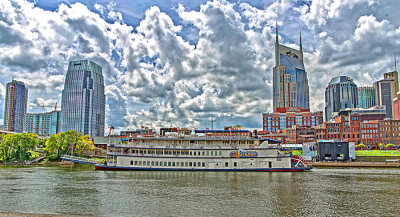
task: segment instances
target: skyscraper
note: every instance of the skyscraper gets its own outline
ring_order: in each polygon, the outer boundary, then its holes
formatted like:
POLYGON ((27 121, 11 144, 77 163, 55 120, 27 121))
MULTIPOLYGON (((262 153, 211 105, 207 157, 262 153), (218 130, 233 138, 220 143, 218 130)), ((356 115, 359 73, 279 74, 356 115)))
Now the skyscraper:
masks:
POLYGON ((350 77, 344 76, 341 76, 332 78, 325 92, 325 118, 327 122, 332 118, 332 113, 341 111, 339 109, 352 108, 358 108, 358 90, 357 86, 350 77))
POLYGON ((399 84, 398 73, 395 69, 395 71, 384 73, 384 79, 387 79, 392 78, 394 81, 394 86, 396 94, 397 94, 398 91, 399 93, 399 84))
POLYGON ((386 79, 390 78, 394 79, 395 85, 395 87, 396 95, 399 91, 399 81, 397 69, 397 65, 396 56, 394 56, 394 71, 390 72, 384 73, 384 79, 386 79))
POLYGON ((278 29, 276 26, 275 60, 275 66, 273 70, 273 104, 274 112, 276 112, 277 108, 298 107, 305 109, 309 109, 309 90, 307 74, 305 70, 303 59, 303 54, 301 38, 301 32, 300 35, 300 49, 298 50, 279 44, 278 37, 278 29))
POLYGON ((358 87, 358 97, 359 107, 362 108, 366 108, 364 109, 370 108, 376 105, 375 90, 376 89, 372 86, 367 86, 363 87, 358 87))
POLYGON ((25 115, 27 110, 27 106, 28 90, 24 83, 16 80, 12 80, 12 81, 7 83, 6 86, 5 108, 4 121, 4 125, 3 129, 7 131, 12 131, 22 133, 23 131, 23 127, 25 115))
POLYGON ((77 61, 70 61, 69 64, 65 80, 64 89, 62 93, 61 120, 61 131, 74 130, 85 135, 87 134, 93 136, 104 136, 105 118, 105 104, 104 81, 102 73, 102 67, 93 62, 86 60, 81 60, 77 61))
POLYGON ((393 101, 396 97, 396 83, 395 79, 391 78, 387 78, 376 82, 374 84, 376 96, 376 104, 380 106, 384 105, 386 108, 386 118, 390 118, 394 117, 393 113, 393 109, 392 104, 393 106, 393 101))

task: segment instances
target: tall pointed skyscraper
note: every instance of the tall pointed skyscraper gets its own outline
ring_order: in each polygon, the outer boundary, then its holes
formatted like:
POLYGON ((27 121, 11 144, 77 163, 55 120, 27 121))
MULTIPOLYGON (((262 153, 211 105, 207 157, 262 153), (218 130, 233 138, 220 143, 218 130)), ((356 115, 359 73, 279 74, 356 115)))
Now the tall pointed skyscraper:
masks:
POLYGON ((87 134, 93 136, 104 136, 105 118, 105 104, 104 81, 102 73, 102 67, 93 62, 86 60, 82 60, 78 61, 70 61, 69 64, 65 80, 64 89, 62 92, 61 119, 61 131, 74 130, 85 135, 87 134))
POLYGON ((303 59, 303 54, 301 36, 301 31, 300 34, 300 43, 299 50, 282 45, 279 44, 278 32, 278 28, 276 24, 275 62, 275 66, 273 69, 273 107, 275 113, 277 108, 298 107, 305 109, 309 109, 309 90, 307 74, 305 70, 303 59))

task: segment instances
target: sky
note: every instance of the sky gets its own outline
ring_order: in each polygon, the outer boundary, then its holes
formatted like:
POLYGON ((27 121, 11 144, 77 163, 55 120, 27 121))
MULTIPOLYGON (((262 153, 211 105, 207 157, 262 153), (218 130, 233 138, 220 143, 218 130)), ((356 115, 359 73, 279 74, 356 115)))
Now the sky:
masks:
POLYGON ((28 103, 28 112, 41 112, 53 110, 48 106, 61 105, 61 94, 69 60, 89 59, 102 66, 105 80, 106 108, 106 127, 113 125, 118 130, 138 129, 145 125, 152 128, 169 127, 209 128, 214 119, 214 129, 229 125, 241 124, 247 129, 262 129, 262 113, 272 112, 272 71, 274 64, 275 22, 279 27, 279 40, 281 44, 298 48, 300 30, 302 35, 305 65, 308 76, 311 111, 324 111, 324 90, 333 77, 343 75, 353 78, 357 86, 368 86, 383 78, 383 73, 394 70, 394 55, 400 56, 400 20, 397 15, 400 8, 399 0, 377 0, 255 1, 246 0, 234 1, 217 0, 211 1, 177 0, 167 1, 163 0, 109 1, 1 0, 0 5, 0 123, 3 123, 4 111, 5 86, 12 78, 25 82, 29 90, 28 103))

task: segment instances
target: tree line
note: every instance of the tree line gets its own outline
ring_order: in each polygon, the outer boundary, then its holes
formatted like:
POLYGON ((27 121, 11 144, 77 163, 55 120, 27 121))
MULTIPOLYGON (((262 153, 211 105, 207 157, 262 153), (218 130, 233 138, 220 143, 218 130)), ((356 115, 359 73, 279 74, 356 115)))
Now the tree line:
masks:
POLYGON ((11 134, 0 135, 0 162, 6 163, 11 162, 17 162, 22 163, 40 157, 38 152, 41 148, 41 151, 48 160, 55 161, 60 160, 62 156, 66 154, 69 150, 69 155, 73 150, 73 155, 81 155, 84 151, 93 149, 93 144, 88 134, 84 136, 72 130, 50 136, 48 139, 44 138, 40 138, 36 135, 31 133, 11 134))

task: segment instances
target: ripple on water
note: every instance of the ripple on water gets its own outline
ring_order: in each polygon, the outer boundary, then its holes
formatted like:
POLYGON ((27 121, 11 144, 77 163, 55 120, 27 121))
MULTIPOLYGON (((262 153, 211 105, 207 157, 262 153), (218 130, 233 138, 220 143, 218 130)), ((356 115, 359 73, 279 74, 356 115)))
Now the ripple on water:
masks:
POLYGON ((386 206, 395 201, 400 201, 400 171, 395 169, 315 169, 311 172, 299 173, 206 172, 164 172, 94 171, 92 167, 20 167, 8 168, 0 167, 0 212, 10 212, 77 215, 130 216, 228 216, 338 216, 366 216, 375 215, 396 216, 400 214, 397 206, 386 206))

